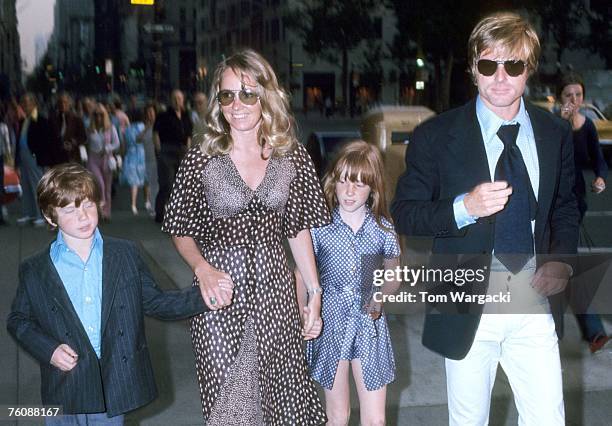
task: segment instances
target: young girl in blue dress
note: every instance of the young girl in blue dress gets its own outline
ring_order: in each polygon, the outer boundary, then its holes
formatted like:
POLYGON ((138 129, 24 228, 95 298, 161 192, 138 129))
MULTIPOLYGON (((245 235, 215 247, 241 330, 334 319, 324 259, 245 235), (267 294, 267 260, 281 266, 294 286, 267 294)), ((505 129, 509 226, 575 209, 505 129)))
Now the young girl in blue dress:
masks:
MULTIPOLYGON (((307 356, 312 377, 324 388, 328 420, 330 425, 347 425, 350 414, 349 371, 351 367, 358 393, 362 425, 385 424, 386 385, 395 379, 395 363, 387 323, 381 304, 374 301, 374 292, 389 294, 397 290, 398 282, 388 282, 382 287, 374 287, 373 282, 374 270, 393 269, 399 265, 400 247, 387 209, 383 178, 383 162, 377 148, 363 141, 355 141, 343 147, 324 177, 324 192, 332 214, 332 224, 310 230, 322 288, 322 331, 319 337, 307 335, 307 356)), ((298 292, 304 292, 303 286, 298 285, 298 292)))

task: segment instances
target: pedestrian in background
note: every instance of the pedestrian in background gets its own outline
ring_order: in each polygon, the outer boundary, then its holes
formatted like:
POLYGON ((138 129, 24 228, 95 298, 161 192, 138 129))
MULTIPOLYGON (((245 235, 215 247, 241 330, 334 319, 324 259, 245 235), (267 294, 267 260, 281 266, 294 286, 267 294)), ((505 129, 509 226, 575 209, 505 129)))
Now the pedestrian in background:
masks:
POLYGON ((81 161, 79 148, 86 143, 87 137, 86 130, 82 120, 72 111, 72 98, 66 93, 60 93, 57 99, 56 108, 50 116, 50 121, 53 127, 55 135, 60 141, 60 145, 68 161, 77 162, 81 161))
POLYGON ((159 189, 155 204, 155 221, 159 223, 163 222, 164 210, 167 202, 181 161, 191 144, 192 126, 191 119, 185 111, 183 93, 179 90, 174 90, 170 97, 170 107, 165 111, 157 115, 153 129, 154 141, 158 155, 157 160, 159 189))
POLYGON ((138 189, 144 187, 146 178, 145 159, 145 150, 141 136, 145 129, 145 124, 142 122, 134 122, 127 127, 124 134, 124 152, 123 165, 120 174, 120 183, 130 187, 131 210, 134 215, 138 215, 137 201, 138 189))
POLYGON ((193 125, 193 130, 194 134, 199 133, 203 133, 203 128, 206 124, 206 116, 208 109, 207 107, 208 101, 207 95, 202 92, 196 92, 193 97, 193 109, 191 112, 191 117, 193 125))
POLYGON ((145 182, 143 187, 145 202, 145 208, 148 214, 153 217, 155 216, 155 210, 152 205, 152 200, 154 200, 158 191, 158 182, 157 155, 153 138, 153 128, 156 118, 156 108, 155 104, 151 103, 145 106, 143 114, 144 116, 144 131, 138 135, 138 141, 144 147, 145 165, 145 182))
POLYGON ((97 102, 93 98, 89 97, 84 97, 82 100, 82 114, 81 118, 83 122, 85 129, 89 129, 91 122, 97 102))
POLYGON ((9 128, 5 122, 5 109, 4 104, 0 103, 0 226, 5 224, 3 199, 5 195, 4 190, 4 174, 5 156, 8 157, 11 155, 11 150, 9 128))
MULTIPOLYGON (((386 386, 395 379, 395 363, 387 321, 378 295, 395 293, 400 285, 396 280, 375 287, 374 276, 377 272, 394 269, 399 266, 400 246, 387 209, 384 186, 382 157, 376 147, 363 141, 356 141, 343 146, 323 179, 325 197, 332 214, 332 224, 310 230, 322 288, 322 318, 324 326, 322 334, 307 343, 307 355, 311 376, 324 387, 326 412, 329 424, 348 425, 351 410, 350 401, 349 370, 353 373, 360 404, 360 425, 385 425, 386 386)), ((298 297, 304 303, 306 294, 298 283, 298 297)), ((298 281, 302 281, 297 270, 298 281)))
POLYGON ((46 168, 64 162, 67 158, 59 145, 59 140, 55 135, 48 119, 39 111, 36 97, 30 93, 25 93, 21 99, 21 105, 26 117, 21 123, 15 157, 16 165, 20 173, 22 192, 22 212, 23 216, 17 219, 17 224, 23 225, 31 222, 34 226, 44 226, 44 221, 39 210, 36 198, 36 187, 46 168))
POLYGON ((91 171, 98 181, 101 193, 101 200, 100 204, 102 213, 102 220, 110 220, 111 216, 111 188, 114 170, 113 171, 111 157, 115 151, 120 148, 120 142, 119 137, 115 128, 112 124, 106 108, 100 103, 95 106, 89 129, 87 132, 87 168, 91 171))
MULTIPOLYGON (((589 168, 593 170, 595 177, 590 184, 590 190, 598 195, 605 190, 608 171, 608 167, 600 146, 596 128, 592 120, 584 115, 580 110, 584 101, 585 91, 583 80, 579 74, 572 72, 562 75, 557 88, 557 99, 560 104, 560 116, 569 122, 573 128, 574 161, 576 173, 574 191, 577 198, 581 225, 587 210, 586 193, 586 184, 583 171, 589 168)), ((609 343, 610 338, 605 331, 600 316, 595 313, 576 313, 576 318, 584 340, 588 342, 591 353, 596 353, 609 343)))

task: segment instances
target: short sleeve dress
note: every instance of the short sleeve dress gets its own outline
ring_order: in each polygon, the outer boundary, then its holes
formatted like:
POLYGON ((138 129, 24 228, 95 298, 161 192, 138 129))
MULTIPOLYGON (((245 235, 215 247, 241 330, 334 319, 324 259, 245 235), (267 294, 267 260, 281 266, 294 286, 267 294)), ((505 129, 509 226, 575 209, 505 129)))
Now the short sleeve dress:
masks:
POLYGON ((384 267, 384 259, 392 259, 400 256, 400 249, 397 237, 390 223, 382 217, 382 222, 386 229, 379 226, 369 208, 363 223, 356 233, 343 221, 337 207, 333 212, 331 224, 311 230, 313 244, 323 290, 322 307, 323 330, 319 337, 308 342, 307 347, 307 357, 312 377, 326 389, 332 389, 339 360, 360 359, 365 386, 368 391, 376 390, 393 381, 395 377, 395 364, 389 331, 384 311, 378 319, 374 320, 367 314, 364 308, 371 298, 375 290, 373 283, 374 271, 384 267))
POLYGON ((207 156, 197 147, 191 148, 181 164, 165 214, 162 230, 176 236, 189 236, 195 240, 204 258, 214 267, 230 274, 235 284, 233 303, 228 307, 191 318, 191 331, 204 417, 207 425, 319 425, 327 420, 307 368, 296 297, 294 276, 287 262, 282 240, 294 237, 302 230, 327 224, 330 220, 316 172, 304 147, 298 144, 294 151, 284 156, 270 158, 263 181, 255 191, 249 188, 241 177, 229 155, 207 156))

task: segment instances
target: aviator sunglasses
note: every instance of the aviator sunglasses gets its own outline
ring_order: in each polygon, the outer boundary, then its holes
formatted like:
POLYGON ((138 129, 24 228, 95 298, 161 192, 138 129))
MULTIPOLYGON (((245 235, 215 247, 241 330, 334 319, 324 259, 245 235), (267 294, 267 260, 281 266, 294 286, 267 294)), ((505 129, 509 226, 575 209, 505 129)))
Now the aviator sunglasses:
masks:
POLYGON ((217 95, 217 99, 219 103, 223 106, 229 106, 234 102, 236 94, 238 94, 238 97, 241 103, 245 105, 251 106, 257 103, 259 96, 254 92, 249 90, 242 87, 241 90, 220 90, 217 95))
POLYGON ((502 64, 507 74, 512 77, 516 77, 520 75, 524 72, 526 65, 523 61, 519 60, 498 60, 480 59, 477 63, 477 68, 480 74, 487 76, 492 76, 496 72, 498 64, 502 64))

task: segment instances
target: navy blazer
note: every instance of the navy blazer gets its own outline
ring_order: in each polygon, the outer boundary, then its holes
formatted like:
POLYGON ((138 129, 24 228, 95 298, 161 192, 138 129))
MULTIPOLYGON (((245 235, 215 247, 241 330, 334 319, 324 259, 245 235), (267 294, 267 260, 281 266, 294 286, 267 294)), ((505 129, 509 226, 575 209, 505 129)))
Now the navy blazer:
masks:
POLYGON ((157 287, 135 244, 130 241, 104 237, 103 249, 101 331, 101 358, 98 359, 50 257, 49 248, 23 261, 19 271, 19 285, 7 322, 8 330, 22 347, 40 362, 42 404, 47 405, 62 405, 65 414, 106 412, 111 416, 122 414, 151 402, 158 395, 145 335, 143 314, 166 320, 182 319, 207 311, 198 287, 177 291, 163 291, 157 287), (64 372, 50 364, 52 354, 60 344, 67 344, 79 354, 78 363, 72 371, 64 372))
MULTIPOLYGON (((407 170, 399 179, 391 210, 398 233, 414 236, 434 237, 432 253, 460 256, 477 255, 490 261, 494 240, 494 216, 481 218, 474 224, 458 229, 454 218, 453 203, 456 196, 469 192, 477 185, 491 180, 486 153, 476 113, 476 102, 473 100, 467 104, 432 118, 415 129, 406 157, 407 170)), ((539 179, 538 206, 535 222, 534 239, 538 265, 550 259, 550 255, 561 255, 575 254, 577 250, 579 219, 576 200, 573 190, 575 176, 571 127, 567 122, 542 109, 525 103, 533 130, 538 156, 540 178, 539 179)), ((463 359, 472 345, 482 311, 482 305, 477 305, 470 314, 454 315, 433 313, 426 316, 423 340, 425 346, 451 359, 463 359)), ((561 306, 554 302, 553 308, 558 334, 562 334, 561 306)), ((480 290, 486 293, 486 284, 480 290)))

